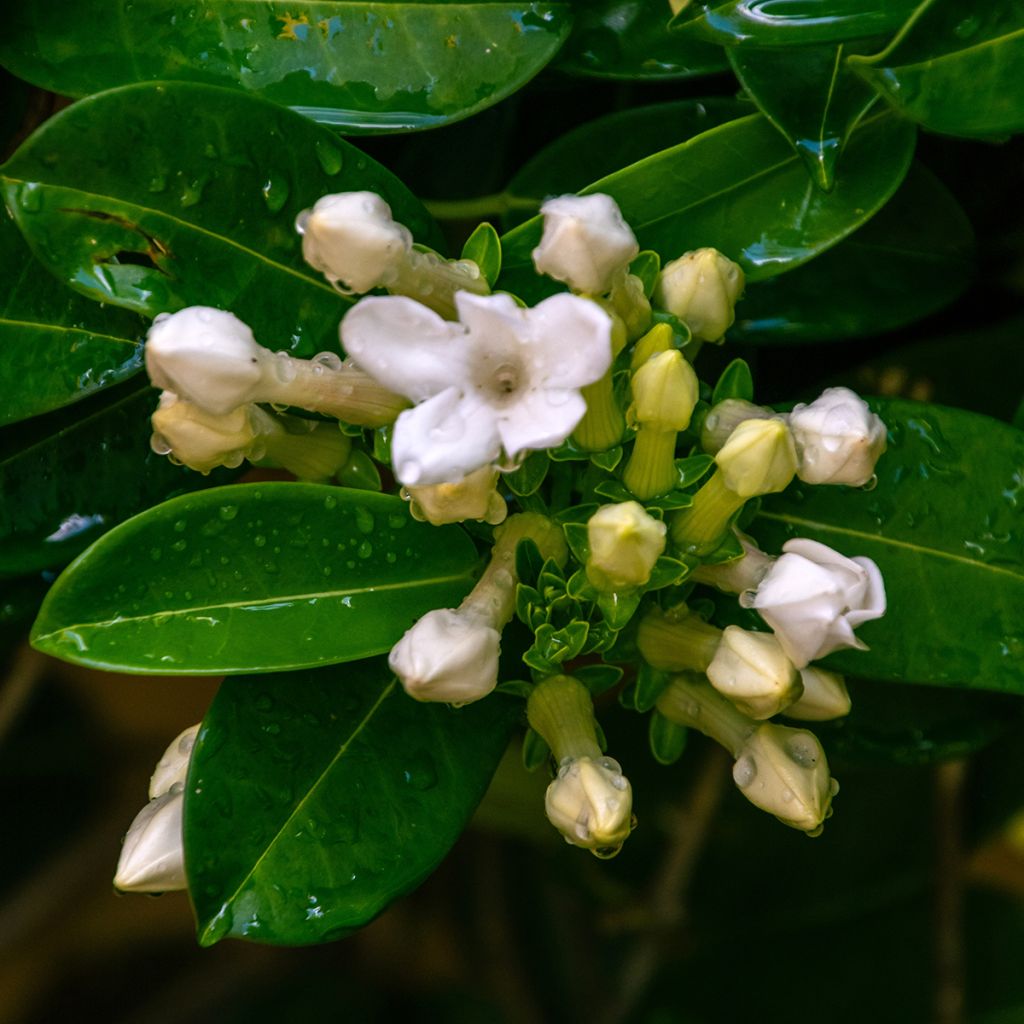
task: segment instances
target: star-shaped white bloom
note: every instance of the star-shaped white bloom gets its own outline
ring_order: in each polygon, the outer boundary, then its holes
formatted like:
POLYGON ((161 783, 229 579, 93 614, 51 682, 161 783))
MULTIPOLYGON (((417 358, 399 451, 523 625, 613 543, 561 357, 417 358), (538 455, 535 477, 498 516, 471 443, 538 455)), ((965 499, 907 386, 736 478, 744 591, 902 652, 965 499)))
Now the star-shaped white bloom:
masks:
POLYGON ((611 318, 595 302, 565 294, 554 295, 533 308, 520 308, 509 295, 481 296, 459 291, 454 298, 460 322, 447 321, 414 300, 399 296, 363 298, 342 320, 341 337, 346 352, 383 386, 419 404, 398 416, 392 439, 392 463, 398 480, 406 486, 454 482, 499 458, 502 449, 510 459, 525 451, 549 448, 564 441, 583 417, 587 406, 578 389, 603 377, 611 362, 611 318))

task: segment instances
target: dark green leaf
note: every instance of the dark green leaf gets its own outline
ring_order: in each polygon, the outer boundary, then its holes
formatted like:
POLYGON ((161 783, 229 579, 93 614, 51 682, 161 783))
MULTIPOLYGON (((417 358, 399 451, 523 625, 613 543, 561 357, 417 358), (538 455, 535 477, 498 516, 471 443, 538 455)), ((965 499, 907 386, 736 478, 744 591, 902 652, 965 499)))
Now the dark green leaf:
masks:
POLYGON ((141 367, 141 341, 146 323, 128 312, 98 306, 57 282, 34 258, 12 220, 0 208, 0 426, 56 409, 129 377, 141 367))
MULTIPOLYGON (((749 402, 753 402, 754 390, 753 380, 749 366, 744 360, 738 358, 731 361, 722 372, 716 383, 711 400, 712 405, 730 399, 737 399, 749 402)), ((701 459, 699 455, 693 459, 701 459)))
POLYGON ((307 356, 337 345, 337 323, 350 304, 303 261, 300 240, 293 227, 296 215, 326 193, 366 189, 380 192, 421 243, 440 244, 426 211, 392 175, 327 130, 294 113, 240 92, 187 83, 129 86, 76 103, 45 123, 0 170, 0 180, 10 209, 37 256, 57 277, 93 298, 150 315, 198 303, 229 309, 252 326, 261 343, 307 356))
POLYGON ((524 497, 535 493, 543 482, 548 473, 549 461, 545 452, 533 452, 513 472, 503 475, 502 480, 512 493, 520 497, 524 497))
POLYGON ((486 108, 522 86, 554 56, 570 28, 569 6, 559 2, 461 2, 454 0, 316 0, 300 8, 272 0, 255 6, 242 0, 211 0, 183 9, 178 0, 135 0, 118 8, 114 19, 103 0, 27 0, 6 12, 0 61, 21 77, 60 94, 80 96, 143 80, 186 80, 247 90, 352 133, 403 130, 436 126, 486 108))
POLYGON ((423 613, 458 602, 470 588, 477 553, 459 527, 435 527, 412 520, 400 497, 312 484, 282 482, 236 485, 183 496, 145 512, 110 533, 81 556, 53 585, 33 630, 33 645, 53 655, 82 664, 138 673, 213 674, 290 669, 348 661, 387 651, 423 613))
POLYGON ((1002 2, 966 5, 955 0, 925 0, 890 45, 874 57, 852 57, 849 64, 904 115, 935 131, 967 136, 989 136, 1024 130, 1024 75, 1020 74, 1024 55, 1024 9, 1020 4, 1002 2))
POLYGON ((200 943, 208 946, 229 935, 288 946, 333 940, 369 922, 393 900, 422 881, 435 868, 459 834, 483 794, 507 742, 520 702, 497 695, 457 711, 441 705, 417 703, 406 696, 380 659, 333 669, 227 680, 220 689, 202 725, 192 757, 186 791, 184 835, 190 894, 195 905, 200 943))
MULTIPOLYGON (((642 247, 657 250, 664 260, 699 247, 714 246, 742 265, 750 281, 755 281, 788 271, 829 249, 862 225, 887 201, 907 173, 915 141, 914 128, 886 114, 865 118, 851 137, 834 191, 824 194, 809 180, 798 156, 766 119, 758 114, 722 125, 587 186, 583 193, 605 192, 615 198, 642 247)), ((536 217, 503 236, 503 285, 521 296, 545 287, 533 270, 529 255, 540 239, 541 217, 536 217)))
POLYGON ((870 221, 830 251, 789 273, 752 284, 737 307, 737 319, 728 337, 753 342, 817 342, 879 333, 914 321, 954 301, 974 275, 974 234, 969 220, 947 189, 923 166, 915 163, 894 198, 870 221))
POLYGON ((667 3, 644 0, 587 0, 579 6, 572 32, 558 59, 558 68, 572 73, 622 79, 678 79, 725 71, 727 63, 721 49, 702 42, 685 39, 667 30, 671 12, 667 3))
POLYGON ((688 730, 665 717, 656 711, 652 711, 649 717, 649 744, 652 755, 662 765, 673 765, 682 756, 687 744, 688 730))
POLYGON ((656 285, 661 266, 661 261, 658 253, 648 250, 639 253, 630 265, 629 272, 640 279, 643 285, 645 295, 650 299, 656 285))
POLYGON ((0 153, 5 155, 8 145, 21 126, 26 111, 29 88, 26 82, 17 79, 4 69, 0 68, 0 93, 4 98, 4 102, 0 106, 0 153))
POLYGON ((623 671, 620 667, 604 664, 595 664, 578 667, 571 674, 586 686, 592 695, 599 695, 617 684, 622 679, 623 671))
POLYGON ((610 628, 614 630, 620 630, 626 626, 638 608, 643 595, 642 591, 632 590, 619 593, 599 593, 597 597, 597 603, 602 615, 610 628))
POLYGON ((497 231, 488 223, 481 223, 468 238, 462 250, 461 258, 474 261, 478 265, 483 276, 489 285, 493 286, 499 276, 501 268, 501 244, 497 231))
POLYGON ((150 448, 151 427, 149 419, 157 397, 149 386, 127 385, 110 394, 98 395, 72 408, 60 410, 27 423, 7 426, 0 434, 0 576, 20 575, 65 564, 115 524, 172 495, 230 481, 237 473, 220 469, 208 478, 170 463, 166 457, 156 455, 150 448))
POLYGON ((1024 516, 1024 433, 983 416, 927 404, 896 400, 875 403, 889 429, 891 444, 876 466, 878 486, 871 490, 797 484, 781 495, 766 497, 751 530, 765 549, 776 552, 788 536, 811 537, 848 555, 866 555, 879 565, 885 580, 889 609, 883 619, 862 625, 857 634, 872 648, 869 652, 845 651, 831 656, 825 663, 863 677, 1024 693, 1024 516))
POLYGON ((523 765, 527 771, 534 771, 548 760, 551 755, 550 748, 540 735, 533 728, 528 728, 523 738, 521 753, 523 765))
POLYGON ((895 31, 910 15, 921 0, 690 0, 672 23, 673 29, 684 29, 686 34, 728 46, 743 45, 789 47, 836 42, 895 31))

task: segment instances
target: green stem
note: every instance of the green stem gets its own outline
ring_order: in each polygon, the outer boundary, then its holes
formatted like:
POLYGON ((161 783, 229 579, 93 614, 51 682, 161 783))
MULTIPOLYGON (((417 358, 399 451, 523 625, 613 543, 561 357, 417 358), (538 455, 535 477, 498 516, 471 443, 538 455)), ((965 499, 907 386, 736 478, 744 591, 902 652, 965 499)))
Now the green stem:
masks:
POLYGON ((433 217, 440 220, 479 220, 517 210, 536 211, 541 203, 537 199, 516 196, 502 192, 489 195, 459 200, 424 200, 424 204, 433 217))
POLYGON ((657 709, 664 716, 677 724, 696 729, 726 748, 734 758, 738 756, 746 740, 760 725, 739 712, 728 699, 720 694, 705 681, 697 677, 681 675, 674 677, 657 702, 657 709))
POLYGON ((531 692, 527 705, 527 715, 530 726, 542 737, 551 749, 556 763, 580 757, 601 758, 601 751, 597 739, 591 696, 586 687, 573 677, 560 675, 546 678, 531 692))
POLYGON ((701 557, 711 553, 721 542, 731 519, 743 506, 746 500, 727 488, 722 471, 717 469, 707 483, 696 492, 692 505, 676 513, 670 524, 670 536, 674 544, 685 552, 701 557))
POLYGON ((632 452, 623 474, 623 481, 630 491, 640 500, 647 500, 672 490, 679 478, 674 462, 677 435, 675 431, 666 431, 640 425, 632 452))

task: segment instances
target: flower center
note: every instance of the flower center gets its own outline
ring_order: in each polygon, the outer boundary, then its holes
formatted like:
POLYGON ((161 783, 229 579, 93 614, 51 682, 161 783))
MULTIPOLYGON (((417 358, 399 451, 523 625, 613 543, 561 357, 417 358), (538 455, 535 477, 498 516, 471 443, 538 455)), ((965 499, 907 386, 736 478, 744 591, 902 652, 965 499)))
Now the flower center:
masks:
POLYGON ((486 363, 479 367, 480 371, 475 382, 477 388, 485 394, 488 402, 493 406, 500 407, 514 402, 521 393, 525 384, 522 364, 517 360, 511 360, 506 357, 495 364, 486 363))

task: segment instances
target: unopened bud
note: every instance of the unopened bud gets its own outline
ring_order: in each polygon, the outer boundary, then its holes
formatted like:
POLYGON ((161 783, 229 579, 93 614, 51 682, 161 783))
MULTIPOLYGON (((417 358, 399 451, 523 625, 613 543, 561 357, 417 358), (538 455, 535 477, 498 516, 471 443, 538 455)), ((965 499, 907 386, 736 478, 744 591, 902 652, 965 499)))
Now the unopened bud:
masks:
POLYGON ((746 420, 737 426, 727 442, 715 457, 726 487, 741 498, 749 498, 784 490, 792 480, 797 468, 796 450, 789 429, 783 421, 774 420, 746 420))
POLYGON ((484 466, 455 483, 407 487, 402 491, 411 500, 411 511, 414 518, 436 525, 462 522, 468 520, 483 521, 495 525, 502 522, 507 516, 507 507, 503 498, 497 493, 496 486, 498 471, 490 466, 484 466))
POLYGON ((586 565, 586 576, 599 591, 614 592, 635 589, 648 583, 652 569, 665 548, 667 528, 664 523, 651 517, 638 502, 624 502, 603 506, 589 519, 587 527, 590 556, 586 565))
POLYGON ((632 376, 631 389, 633 400, 628 416, 631 422, 657 430, 678 432, 687 428, 699 395, 699 383, 692 366, 679 351, 674 349, 652 356, 632 376))
POLYGON ((789 718, 805 721, 825 721, 843 717, 849 714, 852 704, 843 676, 839 674, 812 666, 799 669, 804 689, 802 697, 786 708, 784 714, 789 718))
POLYGON ((749 419, 769 419, 776 415, 772 409, 739 399, 726 399, 716 404, 708 411, 701 428, 701 446, 705 452, 714 455, 723 447, 739 424, 749 419))
POLYGON ((165 390, 160 397, 160 404, 150 419, 154 430, 150 446, 159 454, 171 455, 175 461, 205 475, 219 467, 235 468, 244 461, 256 440, 257 432, 251 413, 255 406, 245 405, 220 415, 211 414, 165 390))
POLYGON ((562 834, 567 843, 588 849, 597 856, 607 858, 616 855, 632 829, 632 790, 617 761, 604 756, 596 759, 585 756, 567 760, 559 766, 556 778, 550 784, 545 795, 545 810, 550 821, 562 834))
POLYGON ((799 672, 783 651, 775 637, 771 634, 750 632, 737 626, 728 626, 723 632, 721 642, 707 670, 707 676, 716 689, 734 703, 740 711, 757 720, 770 718, 799 698, 802 688, 799 672))
POLYGON ((694 340, 714 342, 719 341, 735 319, 734 307, 744 288, 744 273, 738 265, 713 248, 703 248, 686 254, 666 265, 660 274, 654 295, 654 302, 688 324, 694 340))

